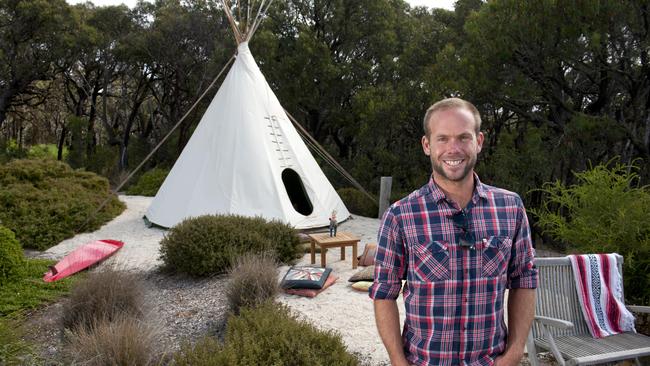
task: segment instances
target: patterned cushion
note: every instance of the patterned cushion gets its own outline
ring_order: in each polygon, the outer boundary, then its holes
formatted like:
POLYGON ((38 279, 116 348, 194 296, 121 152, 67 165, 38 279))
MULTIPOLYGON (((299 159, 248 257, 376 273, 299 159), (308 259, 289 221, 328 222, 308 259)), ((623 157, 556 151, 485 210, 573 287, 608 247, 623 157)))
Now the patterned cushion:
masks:
POLYGON ((374 279, 374 265, 372 265, 362 269, 356 273, 348 280, 349 282, 366 281, 373 281, 374 279))

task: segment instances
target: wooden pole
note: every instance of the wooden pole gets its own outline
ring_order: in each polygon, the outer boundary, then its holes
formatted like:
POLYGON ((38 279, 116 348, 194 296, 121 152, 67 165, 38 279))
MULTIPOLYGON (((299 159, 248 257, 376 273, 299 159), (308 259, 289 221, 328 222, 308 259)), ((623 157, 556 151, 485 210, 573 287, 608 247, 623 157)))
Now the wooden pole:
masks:
POLYGON ((392 185, 392 177, 381 177, 380 195, 379 202, 379 206, 378 217, 381 218, 390 205, 390 197, 392 185))

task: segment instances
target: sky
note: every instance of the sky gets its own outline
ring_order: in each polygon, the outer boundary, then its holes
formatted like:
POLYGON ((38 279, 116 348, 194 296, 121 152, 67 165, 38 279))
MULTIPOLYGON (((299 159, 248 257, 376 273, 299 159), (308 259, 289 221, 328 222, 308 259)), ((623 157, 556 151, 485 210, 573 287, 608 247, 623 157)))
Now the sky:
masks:
MULTIPOLYGON (((417 6, 438 7, 453 10, 453 5, 456 0, 405 0, 412 6, 417 6)), ((137 2, 137 0, 90 0, 95 6, 115 5, 123 3, 132 8, 137 2)), ((71 4, 83 3, 87 0, 65 0, 71 4)))

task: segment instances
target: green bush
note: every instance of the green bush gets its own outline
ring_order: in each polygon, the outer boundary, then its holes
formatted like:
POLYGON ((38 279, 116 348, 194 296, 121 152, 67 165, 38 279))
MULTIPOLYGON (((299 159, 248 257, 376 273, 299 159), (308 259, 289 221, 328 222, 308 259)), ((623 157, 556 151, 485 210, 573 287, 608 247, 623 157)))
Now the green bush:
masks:
MULTIPOLYGON (((58 155, 58 146, 54 144, 38 144, 30 147, 27 152, 27 158, 32 159, 57 159, 58 155)), ((62 153, 62 158, 65 160, 68 154, 68 149, 64 146, 62 153)))
POLYGON ((135 273, 107 268, 100 271, 91 272, 86 279, 80 282, 73 288, 68 300, 64 305, 62 318, 64 327, 76 331, 80 329, 92 329, 94 325, 98 324, 105 320, 110 321, 125 316, 136 318, 142 315, 144 311, 143 292, 144 287, 141 281, 135 273))
POLYGON ((187 219, 172 228, 161 242, 160 251, 160 257, 168 269, 199 276, 223 273, 232 265, 234 259, 248 252, 260 253, 266 251, 272 251, 279 261, 290 262, 298 256, 300 251, 298 240, 295 230, 288 225, 276 222, 268 222, 262 218, 250 218, 241 216, 205 215, 199 217, 187 219))
POLYGON ((257 306, 275 297, 279 290, 278 280, 277 263, 272 254, 268 253, 255 254, 253 253, 246 253, 235 260, 233 267, 228 272, 229 282, 226 289, 226 297, 232 313, 239 314, 241 307, 252 307, 257 306))
POLYGON ((343 188, 336 191, 350 212, 365 217, 376 218, 378 214, 378 205, 357 189, 353 188, 343 188))
POLYGON ((57 300, 61 296, 69 291, 71 284, 75 282, 81 275, 70 277, 51 283, 47 283, 42 280, 43 274, 48 270, 48 266, 53 265, 54 261, 39 259, 25 259, 23 270, 20 276, 9 281, 0 287, 0 317, 7 316, 13 316, 32 309, 37 309, 44 304, 57 300))
POLYGON ((138 179, 137 183, 129 187, 126 194, 132 195, 155 196, 158 190, 164 181, 170 171, 168 170, 157 168, 155 168, 146 172, 138 179))
POLYGON ((575 173, 577 184, 566 187, 562 182, 547 183, 542 190, 547 195, 540 210, 531 210, 539 219, 538 224, 546 233, 563 242, 570 251, 580 253, 607 253, 616 252, 624 256, 624 276, 626 295, 628 299, 646 305, 650 300, 650 201, 650 188, 638 186, 637 166, 617 163, 610 163, 600 165, 580 173, 575 173))
POLYGON ((108 180, 90 172, 74 170, 64 163, 53 160, 14 160, 0 167, 0 222, 14 232, 18 240, 24 247, 43 250, 57 244, 64 239, 74 236, 81 227, 86 231, 93 231, 122 212, 125 207, 109 190, 108 180), (92 216, 103 201, 110 197, 109 201, 101 211, 92 216))
POLYGON ((38 357, 32 346, 22 339, 24 333, 19 321, 15 319, 0 318, 0 365, 34 365, 45 364, 38 357))
POLYGON ((297 319, 286 306, 270 301, 256 308, 243 308, 239 316, 231 316, 228 321, 224 345, 208 338, 192 346, 185 345, 174 357, 175 364, 179 366, 192 365, 200 366, 207 365, 310 365, 358 365, 359 361, 347 351, 339 335, 330 331, 322 331, 310 324, 297 319))
POLYGON ((16 239, 14 233, 10 230, 0 225, 0 285, 3 285, 7 282, 21 275, 23 271, 24 263, 23 253, 20 244, 16 239))

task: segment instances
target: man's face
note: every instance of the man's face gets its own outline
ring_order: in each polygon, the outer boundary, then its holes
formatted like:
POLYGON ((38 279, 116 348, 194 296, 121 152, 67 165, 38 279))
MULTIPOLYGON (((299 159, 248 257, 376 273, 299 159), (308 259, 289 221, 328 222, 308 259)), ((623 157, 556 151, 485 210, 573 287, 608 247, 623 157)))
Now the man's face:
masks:
POLYGON ((481 150, 484 137, 482 133, 476 134, 475 123, 472 113, 468 110, 463 108, 451 108, 435 112, 429 119, 429 136, 422 137, 423 152, 430 157, 432 163, 434 178, 439 183, 443 180, 451 182, 460 182, 468 178, 476 163, 478 154, 481 150))

